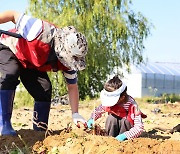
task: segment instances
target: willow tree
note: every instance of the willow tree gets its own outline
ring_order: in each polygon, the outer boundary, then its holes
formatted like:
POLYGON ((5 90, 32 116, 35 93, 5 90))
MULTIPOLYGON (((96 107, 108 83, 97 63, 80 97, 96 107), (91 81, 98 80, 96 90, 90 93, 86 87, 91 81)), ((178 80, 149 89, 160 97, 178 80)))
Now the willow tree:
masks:
MULTIPOLYGON (((94 97, 102 89, 104 81, 105 81, 108 75, 112 72, 115 67, 121 68, 124 64, 128 67, 131 63, 138 64, 143 63, 143 57, 144 41, 150 33, 151 24, 148 21, 140 12, 134 12, 131 8, 132 4, 131 0, 30 0, 29 2, 30 4, 28 10, 33 16, 46 20, 60 27, 63 27, 69 25, 74 25, 80 32, 84 33, 88 40, 88 48, 89 50, 86 58, 87 66, 85 70, 81 72, 79 72, 78 81, 80 92, 80 96, 83 100, 87 96, 94 97)), ((60 79, 60 84, 62 84, 62 80, 60 79)))

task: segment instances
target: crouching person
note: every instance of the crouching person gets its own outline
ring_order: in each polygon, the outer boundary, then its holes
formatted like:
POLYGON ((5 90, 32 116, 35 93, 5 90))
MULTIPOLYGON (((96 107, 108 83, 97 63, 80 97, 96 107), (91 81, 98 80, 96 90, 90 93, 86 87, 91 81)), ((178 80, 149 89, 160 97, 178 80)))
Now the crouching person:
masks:
POLYGON ((103 113, 108 112, 108 116, 106 120, 105 129, 108 136, 111 136, 116 138, 117 140, 122 141, 129 139, 132 139, 137 137, 143 132, 144 128, 143 121, 142 123, 142 118, 146 117, 139 109, 137 104, 133 98, 129 95, 127 93, 127 86, 117 77, 119 76, 115 76, 111 79, 106 83, 105 82, 104 88, 101 92, 100 96, 101 102, 100 106, 97 107, 91 115, 91 117, 88 121, 88 128, 92 129, 95 120, 96 120, 101 117, 103 113))

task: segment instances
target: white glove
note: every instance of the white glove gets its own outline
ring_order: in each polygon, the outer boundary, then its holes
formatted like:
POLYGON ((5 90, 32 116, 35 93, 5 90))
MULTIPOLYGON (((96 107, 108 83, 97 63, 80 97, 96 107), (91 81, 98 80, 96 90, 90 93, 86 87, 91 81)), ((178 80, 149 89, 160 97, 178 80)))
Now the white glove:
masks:
POLYGON ((80 115, 78 114, 80 113, 73 113, 72 116, 73 122, 74 122, 76 126, 80 128, 79 122, 83 123, 84 126, 87 127, 87 121, 80 115))

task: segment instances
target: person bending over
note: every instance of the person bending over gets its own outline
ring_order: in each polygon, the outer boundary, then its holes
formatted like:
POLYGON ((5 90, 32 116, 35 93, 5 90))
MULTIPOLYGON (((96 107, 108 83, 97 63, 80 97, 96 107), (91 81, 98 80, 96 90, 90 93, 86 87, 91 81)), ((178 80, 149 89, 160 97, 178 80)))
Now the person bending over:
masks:
POLYGON ((47 73, 49 71, 62 71, 66 80, 68 92, 72 113, 72 118, 75 124, 79 127, 81 122, 86 128, 87 124, 86 121, 78 112, 79 94, 77 82, 77 71, 85 70, 85 59, 88 49, 86 38, 83 34, 77 31, 75 27, 70 26, 59 28, 48 22, 27 15, 23 13, 22 14, 15 11, 7 11, 0 13, 0 24, 2 24, 11 21, 15 24, 15 28, 10 30, 11 33, 16 34, 21 37, 13 37, 3 33, 0 38, 0 135, 17 135, 11 124, 11 120, 14 96, 17 85, 20 83, 19 78, 27 90, 34 99, 33 129, 39 131, 48 129, 48 121, 51 102, 52 86, 47 73))

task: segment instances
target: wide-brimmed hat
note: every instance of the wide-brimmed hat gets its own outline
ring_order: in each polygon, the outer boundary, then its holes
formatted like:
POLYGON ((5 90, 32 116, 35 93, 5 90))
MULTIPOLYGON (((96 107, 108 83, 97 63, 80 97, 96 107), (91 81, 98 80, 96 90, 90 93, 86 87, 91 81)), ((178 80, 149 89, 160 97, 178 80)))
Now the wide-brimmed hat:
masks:
POLYGON ((104 89, 102 90, 100 94, 100 99, 103 107, 104 106, 110 106, 108 107, 113 106, 116 104, 117 104, 117 103, 119 99, 121 94, 126 88, 127 87, 125 83, 122 83, 121 87, 118 89, 112 92, 109 92, 104 89))
POLYGON ((76 30, 73 26, 70 26, 66 27, 57 29, 55 34, 54 41, 54 47, 56 55, 61 63, 72 70, 81 70, 85 69, 86 64, 85 61, 85 55, 87 54, 88 48, 86 39, 84 35, 76 30))

